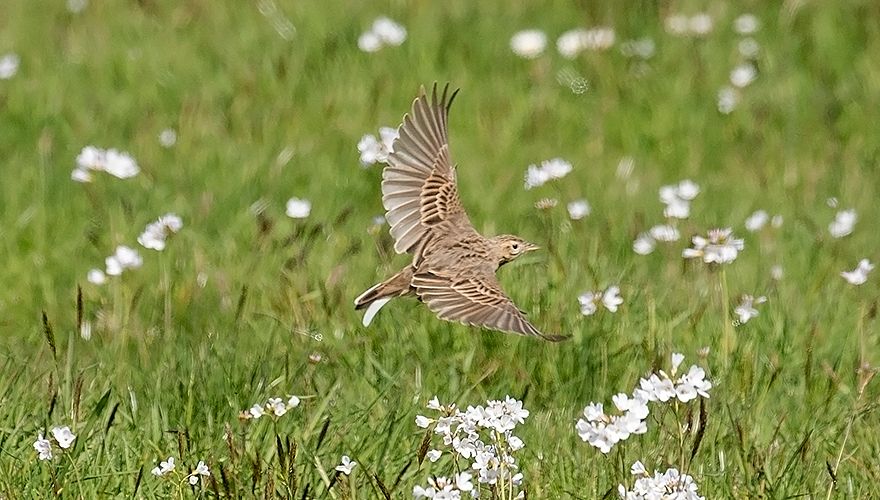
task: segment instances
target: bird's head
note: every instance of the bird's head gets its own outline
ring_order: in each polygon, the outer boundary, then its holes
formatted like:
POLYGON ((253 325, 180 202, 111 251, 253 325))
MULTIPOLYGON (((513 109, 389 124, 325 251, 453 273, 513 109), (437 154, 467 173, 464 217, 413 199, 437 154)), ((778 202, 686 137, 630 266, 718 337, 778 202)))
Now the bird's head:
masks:
POLYGON ((538 246, 514 235, 501 235, 491 238, 493 252, 497 258, 499 267, 514 260, 518 257, 528 252, 539 249, 538 246))

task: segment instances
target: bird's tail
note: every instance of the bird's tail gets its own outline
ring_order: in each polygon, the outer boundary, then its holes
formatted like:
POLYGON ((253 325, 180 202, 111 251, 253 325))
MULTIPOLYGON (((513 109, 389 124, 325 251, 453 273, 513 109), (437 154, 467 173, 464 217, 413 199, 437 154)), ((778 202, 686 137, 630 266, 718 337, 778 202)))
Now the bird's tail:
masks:
POLYGON ((412 266, 407 266, 403 270, 386 280, 368 289, 354 300, 355 309, 360 309, 367 308, 363 321, 364 326, 368 326, 371 322, 373 318, 384 305, 393 298, 411 293, 410 286, 413 273, 412 266))

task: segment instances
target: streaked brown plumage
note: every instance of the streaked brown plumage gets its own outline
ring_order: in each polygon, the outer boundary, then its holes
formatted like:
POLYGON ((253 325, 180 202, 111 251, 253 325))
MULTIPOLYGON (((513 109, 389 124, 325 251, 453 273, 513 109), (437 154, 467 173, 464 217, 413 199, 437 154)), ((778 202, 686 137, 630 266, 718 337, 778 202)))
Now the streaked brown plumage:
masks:
POLYGON ((538 247, 516 236, 504 235, 486 238, 475 230, 461 204, 457 189, 455 169, 449 153, 447 126, 448 111, 457 92, 448 94, 448 84, 439 96, 436 83, 429 99, 423 87, 413 103, 411 113, 405 115, 383 173, 382 192, 386 215, 397 253, 413 253, 412 263, 390 278, 372 287, 355 299, 355 309, 369 307, 364 317, 364 324, 368 325, 378 310, 391 298, 414 294, 442 319, 556 341, 567 337, 544 335, 536 329, 503 291, 495 275, 499 267, 538 247))

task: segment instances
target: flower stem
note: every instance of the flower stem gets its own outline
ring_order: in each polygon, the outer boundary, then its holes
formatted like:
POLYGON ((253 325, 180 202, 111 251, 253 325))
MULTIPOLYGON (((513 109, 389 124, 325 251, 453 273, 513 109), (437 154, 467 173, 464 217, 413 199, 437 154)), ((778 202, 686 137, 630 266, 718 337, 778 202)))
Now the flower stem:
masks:
POLYGON ((728 289, 726 269, 722 268, 720 272, 721 278, 721 296, 720 298, 722 306, 723 322, 723 330, 722 345, 723 361, 725 368, 729 367, 730 359, 734 346, 734 340, 733 326, 731 321, 728 289))

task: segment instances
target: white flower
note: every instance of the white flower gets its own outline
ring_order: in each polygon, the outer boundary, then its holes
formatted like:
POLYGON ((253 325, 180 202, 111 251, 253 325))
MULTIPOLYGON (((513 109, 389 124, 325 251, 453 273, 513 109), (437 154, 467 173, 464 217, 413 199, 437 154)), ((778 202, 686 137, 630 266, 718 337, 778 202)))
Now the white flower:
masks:
POLYGON ((364 135, 358 143, 357 147, 360 154, 360 161, 363 167, 376 163, 386 163, 389 155, 393 150, 393 142, 398 136, 398 130, 390 127, 381 127, 379 130, 379 139, 370 134, 364 135))
POLYGON ((547 35, 542 31, 533 29, 516 32, 511 38, 510 43, 511 50, 517 55, 523 58, 530 59, 534 59, 543 53, 547 44, 547 35))
POLYGON ((263 406, 259 404, 255 404, 248 410, 250 418, 257 419, 265 415, 265 410, 263 406))
POLYGON ((610 27, 598 27, 585 31, 583 38, 583 43, 585 49, 592 50, 605 50, 613 46, 616 37, 614 29, 610 27))
POLYGON ((297 395, 292 395, 291 397, 290 395, 287 403, 288 409, 292 409, 298 407, 300 404, 300 399, 297 395))
POLYGON ((62 449, 69 449, 76 437, 67 425, 63 427, 55 427, 51 429, 51 432, 53 437, 62 449))
POLYGON ((77 168, 85 170, 103 170, 106 160, 106 155, 104 150, 93 146, 85 146, 76 157, 77 168))
POLYGON ((707 237, 695 236, 692 238, 693 248, 686 249, 682 252, 683 258, 701 258, 706 263, 716 263, 720 264, 733 262, 744 247, 744 240, 734 238, 730 228, 714 229, 709 231, 707 237))
POLYGON ((675 397, 675 387, 671 379, 666 376, 662 378, 655 373, 646 379, 642 378, 639 382, 640 393, 649 401, 654 401, 665 402, 675 397))
POLYGON ((151 473, 156 476, 161 476, 175 469, 175 459, 172 457, 167 457, 169 458, 165 461, 160 462, 159 466, 152 469, 151 473))
POLYGON ((144 231, 138 238, 138 242, 146 248, 161 251, 165 248, 167 238, 171 235, 178 232, 183 226, 182 219, 177 215, 173 213, 169 213, 160 217, 154 222, 147 225, 144 231))
POLYGON ((286 213, 288 217, 299 219, 308 217, 311 210, 311 204, 308 200, 292 197, 287 201, 286 208, 286 213))
POLYGON ((592 315, 598 310, 597 299, 601 301, 601 292, 586 292, 577 297, 581 307, 581 315, 588 316, 592 315))
POLYGON ((140 170, 136 162, 128 153, 118 151, 114 149, 110 149, 106 151, 104 171, 118 178, 123 179, 134 177, 138 174, 140 170))
POLYGON ((141 267, 143 263, 142 259, 135 249, 129 247, 124 245, 120 245, 116 249, 115 253, 105 259, 106 269, 106 274, 112 276, 117 276, 127 269, 133 269, 141 267))
POLYGON ((677 228, 671 225, 654 225, 649 231, 650 237, 657 241, 668 242, 673 242, 680 239, 680 234, 677 228))
POLYGON ((442 455, 442 451, 435 449, 431 449, 433 450, 429 450, 426 454, 427 458, 433 463, 437 461, 441 456, 442 455))
POLYGON ((734 310, 735 314, 739 316, 739 322, 743 324, 747 323, 750 319, 758 316, 758 311, 755 306, 762 304, 767 300, 765 296, 754 297, 751 295, 743 295, 740 303, 734 310))
POLYGON ((615 285, 609 287, 603 291, 586 292, 577 297, 581 307, 581 313, 585 316, 589 316, 597 312, 599 303, 611 312, 616 312, 619 305, 623 304, 623 300, 619 294, 619 287, 615 285))
POLYGON ((612 312, 616 312, 619 305, 623 304, 623 300, 619 294, 619 286, 610 286, 603 292, 602 297, 602 302, 605 307, 612 312))
POLYGON ((283 416, 287 412, 288 408, 287 406, 281 398, 268 398, 267 406, 272 412, 276 416, 283 416))
POLYGON ((398 46, 402 44, 407 39, 407 30, 401 25, 386 17, 379 17, 374 22, 372 26, 372 31, 379 37, 383 44, 398 46))
POLYGON ((20 59, 18 55, 13 53, 8 53, 0 57, 0 80, 11 79, 18 71, 20 63, 20 59))
POLYGON ((741 35, 747 35, 756 33, 760 26, 759 20, 753 14, 748 13, 738 16, 734 21, 734 28, 735 32, 741 35))
POLYGON ((618 486, 618 493, 621 499, 628 500, 705 500, 698 493, 698 487, 692 476, 680 473, 677 469, 671 468, 662 474, 655 470, 653 477, 648 474, 641 462, 636 462, 631 468, 631 474, 639 477, 630 491, 622 484, 618 486))
POLYGON ((375 52, 387 45, 394 46, 400 45, 406 40, 407 32, 404 27, 392 20, 386 17, 379 17, 374 22, 369 30, 361 35, 358 40, 358 45, 359 49, 365 52, 375 52))
POLYGON ((49 460, 53 458, 51 443, 48 439, 45 439, 42 432, 39 432, 37 440, 32 444, 38 455, 39 460, 49 460))
POLYGON ((528 166, 525 178, 525 188, 529 189, 540 186, 550 180, 563 178, 572 171, 572 166, 570 162, 560 158, 553 158, 553 159, 542 161, 539 167, 533 164, 528 166))
POLYGON ((696 36, 704 36, 712 31, 714 23, 710 15, 706 13, 698 13, 690 18, 689 23, 689 29, 691 33, 696 36))
POLYGON ((694 394, 692 398, 688 393, 688 399, 682 398, 682 392, 693 392, 705 398, 709 397, 708 391, 712 388, 712 383, 705 379, 705 371, 696 365, 692 365, 687 373, 683 375, 676 382, 676 386, 675 390, 680 401, 687 402, 697 396, 694 394))
POLYGON ((644 466, 641 461, 636 461, 631 467, 630 471, 632 475, 647 475, 647 472, 644 466))
POLYGON ((463 473, 456 474, 454 479, 457 490, 458 489, 461 491, 468 492, 473 491, 473 484, 471 483, 472 477, 471 473, 465 472, 461 472, 463 473))
POLYGON ((425 428, 429 427, 433 420, 421 415, 417 415, 415 421, 416 425, 421 428, 425 428))
POLYGON ((684 355, 680 353, 672 353, 671 358, 672 366, 671 371, 674 375, 677 371, 678 367, 680 366, 684 359, 684 355))
POLYGON ((700 189, 698 185, 689 179, 684 179, 676 185, 666 185, 661 187, 659 191, 659 197, 661 202, 666 205, 664 212, 665 217, 683 219, 688 218, 690 213, 689 204, 699 193, 700 189))
POLYGON ((857 220, 857 215, 855 210, 850 209, 850 210, 839 211, 836 215, 834 220, 829 225, 829 231, 832 237, 837 238, 841 238, 852 233, 855 224, 857 220))
POLYGON ((650 234, 646 233, 640 233, 633 243, 633 249, 637 254, 642 255, 647 255, 653 252, 655 248, 656 244, 655 240, 650 234))
POLYGON ((76 182, 83 183, 89 183, 93 181, 92 173, 88 170, 80 168, 75 168, 71 174, 71 179, 76 182))
POLYGON ((357 462, 350 459, 346 454, 341 457, 341 464, 335 467, 335 470, 342 473, 346 475, 350 475, 353 469, 357 466, 357 462))
POLYGON ((717 107, 719 111, 724 114, 730 114, 735 109, 739 102, 740 98, 736 89, 729 86, 725 86, 718 91, 717 98, 717 107))
POLYGON ((875 266, 867 259, 862 259, 854 270, 841 272, 841 276, 849 283, 856 286, 864 284, 867 280, 867 275, 875 266))
POLYGON ((436 395, 431 399, 430 399, 426 405, 426 408, 434 410, 440 410, 443 408, 442 407, 437 396, 436 395))
POLYGON ((569 216, 572 220, 579 220, 587 216, 591 213, 591 208, 589 204, 586 200, 580 199, 568 203, 567 208, 569 216))
POLYGON ((585 36, 586 30, 582 29, 575 29, 563 33, 557 40, 557 49, 562 56, 569 59, 572 59, 578 55, 584 48, 583 40, 585 36))
POLYGON ((753 83, 757 76, 757 71, 754 65, 750 63, 745 63, 737 66, 730 72, 730 81, 733 86, 739 88, 743 88, 753 83))
POLYGON ((685 15, 676 13, 665 18, 664 22, 665 30, 671 34, 680 36, 687 35, 689 31, 689 17, 685 15))
POLYGON ((158 138, 160 145, 166 148, 171 148, 176 144, 177 138, 177 134, 175 130, 171 128, 166 128, 160 132, 158 138))
POLYGON ((757 210, 746 219, 745 224, 746 229, 751 232, 755 232, 760 230, 766 225, 770 218, 767 212, 763 210, 757 210))
POLYGON ((382 48, 382 41, 378 34, 377 34, 372 31, 368 31, 361 34, 358 39, 358 47, 361 51, 369 53, 375 52, 382 48))
POLYGON ((91 269, 87 274, 87 281, 93 284, 98 285, 103 285, 106 281, 106 274, 102 270, 98 269, 91 269))
POLYGON ((552 158, 554 159, 546 160, 541 162, 541 168, 549 175, 550 179, 558 179, 564 177, 573 170, 570 162, 560 158, 552 158))
POLYGON ((534 165, 527 166, 524 185, 526 190, 540 186, 547 182, 550 178, 548 173, 538 166, 534 165))
POLYGON ((193 485, 197 484, 199 480, 199 476, 210 476, 210 472, 207 466, 203 461, 199 461, 196 467, 193 471, 189 478, 189 484, 193 485))

